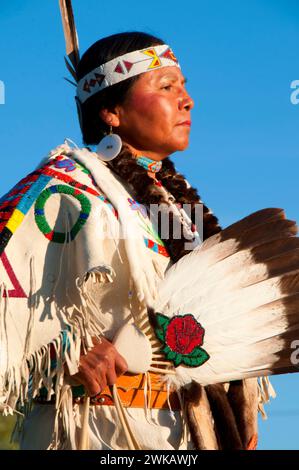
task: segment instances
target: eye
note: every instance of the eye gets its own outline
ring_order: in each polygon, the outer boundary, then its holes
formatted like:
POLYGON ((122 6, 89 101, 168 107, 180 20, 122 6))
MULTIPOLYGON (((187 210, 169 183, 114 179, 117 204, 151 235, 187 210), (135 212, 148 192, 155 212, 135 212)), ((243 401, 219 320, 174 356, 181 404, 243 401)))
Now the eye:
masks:
POLYGON ((170 90, 172 87, 172 85, 170 84, 168 85, 166 85, 161 88, 163 89, 170 90))

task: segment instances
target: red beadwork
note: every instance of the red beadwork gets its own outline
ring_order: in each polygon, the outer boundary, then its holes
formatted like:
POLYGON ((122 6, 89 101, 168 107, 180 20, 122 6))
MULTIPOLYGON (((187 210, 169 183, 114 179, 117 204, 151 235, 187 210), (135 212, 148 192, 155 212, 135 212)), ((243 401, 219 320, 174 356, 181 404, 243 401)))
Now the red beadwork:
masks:
POLYGON ((201 326, 192 315, 186 315, 184 316, 176 317, 171 320, 167 328, 165 339, 168 346, 176 353, 185 355, 189 354, 193 351, 195 347, 200 346, 203 344, 204 329, 201 326))
POLYGON ((0 259, 7 274, 13 286, 13 289, 9 289, 8 292, 4 291, 2 296, 5 298, 7 297, 7 293, 9 298, 13 297, 16 298, 26 298, 27 296, 24 291, 9 261, 5 252, 4 252, 0 255, 0 259))
POLYGON ((87 192, 88 193, 99 197, 100 193, 94 190, 94 189, 80 183, 74 179, 70 176, 58 171, 56 171, 50 168, 45 167, 41 169, 41 173, 55 178, 63 181, 78 189, 80 189, 87 192))
POLYGON ((148 239, 148 246, 149 248, 153 248, 155 244, 152 240, 148 239))
POLYGON ((134 64, 130 62, 126 61, 123 61, 123 63, 125 66, 128 72, 129 72, 134 64))
POLYGON ((173 52, 169 47, 160 57, 167 58, 176 62, 177 63, 178 61, 173 52))
POLYGON ((115 68, 115 69, 114 71, 119 73, 124 74, 124 71, 122 67, 120 61, 115 68))
POLYGON ((51 241, 53 238, 54 232, 52 229, 52 231, 46 234, 45 233, 45 237, 51 241))
POLYGON ((164 246, 160 245, 158 245, 158 250, 159 254, 164 255, 162 256, 168 257, 170 256, 167 250, 164 246))
POLYGON ((101 74, 95 73, 96 80, 99 85, 101 85, 105 77, 106 76, 101 74))
POLYGON ((87 79, 84 83, 83 88, 83 90, 89 93, 90 91, 90 87, 88 82, 87 79))

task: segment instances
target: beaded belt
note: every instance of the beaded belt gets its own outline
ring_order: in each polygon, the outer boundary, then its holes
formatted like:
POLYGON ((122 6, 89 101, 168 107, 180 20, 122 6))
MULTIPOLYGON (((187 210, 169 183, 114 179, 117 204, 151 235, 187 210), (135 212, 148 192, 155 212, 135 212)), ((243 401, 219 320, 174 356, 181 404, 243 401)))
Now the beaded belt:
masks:
MULTIPOLYGON (((124 374, 118 378, 116 384, 118 391, 119 397, 122 403, 123 407, 144 408, 145 404, 145 394, 144 390, 145 386, 145 375, 143 374, 134 375, 128 374, 124 374)), ((151 388, 151 390, 147 389, 147 400, 149 408, 160 409, 169 409, 168 400, 172 410, 180 410, 181 408, 179 399, 177 394, 175 391, 167 392, 166 384, 161 382, 160 378, 160 374, 149 373, 151 388)), ((114 406, 113 396, 108 385, 101 393, 90 399, 90 405, 105 405, 114 406)), ((74 404, 84 404, 84 388, 80 386, 78 387, 73 387, 74 404)), ((40 396, 34 400, 40 404, 50 404, 55 402, 55 397, 52 397, 50 401, 46 401, 46 397, 40 396)))

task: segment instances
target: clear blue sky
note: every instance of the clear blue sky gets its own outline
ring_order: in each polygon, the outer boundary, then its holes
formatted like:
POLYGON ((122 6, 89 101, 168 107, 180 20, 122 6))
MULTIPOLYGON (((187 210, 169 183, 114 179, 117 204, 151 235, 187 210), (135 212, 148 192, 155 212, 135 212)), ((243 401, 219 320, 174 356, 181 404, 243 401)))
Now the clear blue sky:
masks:
MULTIPOLYGON (((100 37, 127 30, 142 30, 162 37, 174 50, 188 79, 187 87, 195 102, 192 119, 193 123, 189 150, 173 156, 177 167, 198 189, 203 199, 213 210, 224 227, 255 210, 265 207, 283 207, 289 218, 299 220, 299 187, 298 183, 299 161, 299 106, 291 103, 291 82, 299 79, 299 0, 190 0, 186 2, 165 0, 100 2, 96 0, 73 0, 81 52, 100 37)), ((5 84, 5 104, 0 104, 0 145, 1 161, 0 194, 4 193, 19 179, 31 170, 48 151, 69 136, 81 146, 81 138, 73 100, 74 88, 62 78, 68 75, 63 64, 64 40, 57 0, 0 0, 0 80, 5 84)), ((267 407, 269 420, 260 424, 260 449, 299 449, 298 425, 299 421, 299 375, 272 378, 278 397, 267 407)))

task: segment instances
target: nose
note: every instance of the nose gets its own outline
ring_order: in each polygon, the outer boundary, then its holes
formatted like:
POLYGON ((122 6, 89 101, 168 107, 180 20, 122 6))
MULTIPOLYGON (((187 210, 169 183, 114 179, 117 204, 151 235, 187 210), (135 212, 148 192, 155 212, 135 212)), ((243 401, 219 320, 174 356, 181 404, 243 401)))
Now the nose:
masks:
POLYGON ((194 106, 194 102, 193 100, 187 92, 185 89, 183 94, 184 95, 179 98, 179 110, 183 110, 184 109, 188 111, 190 111, 194 106))

